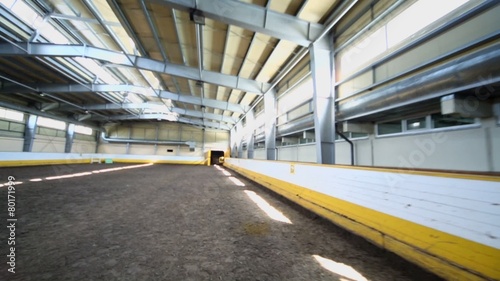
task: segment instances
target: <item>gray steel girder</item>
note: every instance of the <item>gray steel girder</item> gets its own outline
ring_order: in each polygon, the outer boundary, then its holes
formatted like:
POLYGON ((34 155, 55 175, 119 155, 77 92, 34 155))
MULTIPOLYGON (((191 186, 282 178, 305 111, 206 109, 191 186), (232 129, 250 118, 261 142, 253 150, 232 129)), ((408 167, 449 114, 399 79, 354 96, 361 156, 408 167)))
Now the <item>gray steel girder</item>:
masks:
POLYGON ((167 63, 149 58, 142 57, 124 54, 120 52, 113 51, 85 45, 69 45, 45 43, 32 43, 24 42, 15 44, 5 43, 0 44, 0 56, 35 56, 58 57, 84 57, 104 61, 122 66, 132 67, 170 75, 217 85, 252 93, 261 94, 269 88, 270 84, 236 76, 205 70, 200 73, 199 69, 182 65, 167 63))
MULTIPOLYGON (((320 24, 302 20, 294 16, 276 12, 261 6, 246 3, 238 1, 228 0, 197 1, 195 0, 148 0, 152 3, 161 4, 180 10, 189 12, 194 10, 198 11, 205 17, 228 24, 241 27, 249 30, 292 42, 305 47, 309 46, 324 30, 324 26, 320 24)), ((330 48, 326 39, 316 43, 326 48, 330 48)))
MULTIPOLYGON (((111 103, 107 104, 101 104, 83 105, 82 107, 88 110, 109 110, 132 109, 149 109, 153 110, 158 113, 165 113, 172 112, 188 116, 200 118, 204 118, 223 122, 231 124, 235 124, 236 120, 230 116, 226 116, 217 114, 209 113, 204 113, 200 111, 183 109, 174 107, 169 109, 162 104, 148 103, 130 103, 118 104, 111 103)), ((52 109, 65 109, 67 110, 75 108, 70 105, 60 105, 56 107, 52 107, 52 109)))
POLYGON ((209 99, 174 93, 164 90, 153 90, 145 87, 123 84, 118 85, 108 84, 43 84, 27 84, 30 88, 17 85, 6 85, 0 88, 0 93, 30 93, 34 91, 48 93, 74 93, 97 92, 129 92, 139 94, 146 96, 157 96, 155 92, 159 93, 161 98, 170 99, 173 101, 203 106, 240 113, 244 113, 248 110, 248 106, 241 105, 213 99, 209 99))

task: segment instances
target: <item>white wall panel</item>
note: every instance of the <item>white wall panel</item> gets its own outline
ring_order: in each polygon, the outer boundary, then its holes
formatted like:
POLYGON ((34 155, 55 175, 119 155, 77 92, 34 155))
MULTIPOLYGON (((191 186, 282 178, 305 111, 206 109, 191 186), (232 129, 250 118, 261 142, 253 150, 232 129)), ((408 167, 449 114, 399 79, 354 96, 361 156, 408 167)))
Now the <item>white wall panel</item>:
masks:
POLYGON ((227 159, 229 163, 248 170, 294 184, 352 203, 451 234, 489 246, 500 249, 500 242, 497 238, 500 234, 500 182, 409 174, 401 174, 390 172, 372 171, 360 169, 339 168, 330 166, 300 164, 296 163, 294 173, 290 173, 290 164, 286 163, 236 159, 227 159))
POLYGON ((53 152, 64 153, 66 138, 48 136, 40 135, 36 135, 33 144, 32 152, 53 152))
POLYGON ((500 128, 499 126, 495 126, 490 129, 492 150, 491 153, 493 170, 496 171, 500 171, 500 128))
POLYGON ((154 145, 140 144, 131 144, 129 150, 129 154, 136 155, 154 155, 155 153, 155 147, 154 145))
POLYGON ((409 135, 394 137, 380 138, 374 139, 374 166, 386 166, 410 169, 420 168, 431 169, 459 170, 480 171, 489 171, 485 130, 481 128, 473 129, 414 135, 409 135))
POLYGON ((266 150, 264 149, 255 149, 254 152, 254 159, 256 159, 265 160, 266 158, 266 150))
POLYGON ((126 144, 108 143, 100 143, 98 147, 98 153, 109 154, 126 154, 127 149, 127 145, 126 144))
POLYGON ((316 163, 316 145, 314 144, 309 144, 305 145, 300 145, 297 147, 298 151, 297 153, 298 155, 298 161, 303 162, 307 162, 316 163))
MULTIPOLYGON (((373 166, 372 155, 372 150, 371 143, 370 139, 363 139, 361 140, 353 140, 354 147, 355 161, 355 165, 369 166, 373 166)), ((351 157, 350 146, 348 142, 344 141, 336 141, 335 146, 336 164, 347 165, 351 165, 351 157)))
POLYGON ((74 140, 73 143, 71 151, 73 153, 94 153, 96 150, 96 142, 94 141, 88 141, 78 140, 74 140))
POLYGON ((23 148, 23 143, 25 141, 21 138, 0 137, 0 151, 9 152, 22 152, 23 148))
POLYGON ((315 144, 302 144, 300 145, 293 145, 281 147, 278 147, 278 160, 283 161, 313 162, 311 163, 316 163, 316 149, 315 144))
POLYGON ((297 148, 296 146, 287 146, 283 147, 279 147, 278 150, 277 156, 278 160, 285 161, 298 161, 298 157, 297 148))

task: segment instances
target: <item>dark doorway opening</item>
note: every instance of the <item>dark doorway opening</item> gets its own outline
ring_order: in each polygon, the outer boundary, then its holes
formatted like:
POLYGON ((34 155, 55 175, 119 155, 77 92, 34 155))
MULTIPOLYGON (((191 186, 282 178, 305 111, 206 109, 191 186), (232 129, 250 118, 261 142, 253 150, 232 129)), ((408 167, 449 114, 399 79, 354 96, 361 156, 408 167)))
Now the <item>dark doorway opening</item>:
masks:
POLYGON ((211 150, 211 165, 220 165, 223 163, 220 163, 219 158, 224 156, 224 151, 211 150))

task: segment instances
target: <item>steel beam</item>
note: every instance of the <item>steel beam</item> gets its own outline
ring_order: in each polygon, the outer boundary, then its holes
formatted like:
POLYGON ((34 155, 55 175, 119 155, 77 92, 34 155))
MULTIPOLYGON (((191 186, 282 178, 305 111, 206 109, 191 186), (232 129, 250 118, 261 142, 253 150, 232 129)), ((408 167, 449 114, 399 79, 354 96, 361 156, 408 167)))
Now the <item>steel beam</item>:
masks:
MULTIPOLYGON (((74 16, 56 13, 51 13, 47 16, 54 19, 59 19, 73 21, 79 21, 94 24, 99 24, 99 20, 91 18, 87 18, 80 16, 74 16)), ((103 21, 103 23, 109 26, 121 27, 121 24, 118 22, 103 21)))
POLYGON ((238 133, 239 139, 238 137, 237 148, 237 158, 243 158, 243 144, 245 136, 244 137, 243 130, 243 126, 242 122, 239 122, 236 126, 236 130, 238 133))
POLYGON ((246 118, 246 126, 249 130, 247 133, 247 138, 246 136, 247 142, 247 158, 250 159, 254 159, 254 150, 255 130, 255 121, 254 112, 255 111, 251 110, 247 113, 246 118))
MULTIPOLYGON (((199 111, 192 110, 188 110, 180 108, 172 107, 174 108, 166 108, 163 104, 147 103, 131 103, 117 104, 111 103, 109 104, 101 104, 83 105, 82 107, 87 110, 109 110, 132 109, 149 109, 154 110, 158 113, 167 113, 172 112, 188 116, 200 118, 206 117, 205 118, 223 122, 231 124, 235 124, 236 120, 231 117, 227 116, 210 113, 203 113, 199 111)), ((53 104, 51 104, 44 106, 52 109, 58 108, 56 109, 69 110, 75 108, 69 105, 56 106, 49 107, 53 104)))
POLYGON ((332 73, 331 52, 326 50, 320 49, 313 45, 310 47, 311 61, 311 66, 314 90, 313 92, 314 118, 317 163, 322 164, 335 164, 335 125, 334 102, 332 83, 332 73))
MULTIPOLYGON (((112 116, 105 119, 110 121, 117 120, 137 120, 138 118, 143 119, 152 119, 161 120, 172 121, 169 115, 163 114, 142 114, 138 116, 136 115, 124 115, 112 116)), ((201 121, 203 120, 180 117, 175 122, 185 123, 198 126, 204 126, 219 129, 226 130, 230 130, 230 126, 220 123, 204 121, 206 122, 201 121)))
POLYGON ((49 114, 45 112, 35 109, 31 107, 27 107, 22 105, 10 103, 8 102, 0 101, 0 107, 8 108, 30 114, 30 115, 41 116, 58 120, 63 121, 68 123, 72 123, 81 125, 89 127, 95 130, 101 130, 101 128, 97 126, 90 123, 81 122, 77 120, 70 118, 49 114))
POLYGON ((75 128, 75 124, 70 123, 68 124, 67 125, 66 135, 65 146, 65 153, 71 153, 74 138, 75 128))
POLYGON ((33 145, 36 133, 37 124, 38 116, 33 114, 30 114, 26 125, 26 129, 24 137, 23 150, 23 152, 32 152, 33 145))
POLYGON ((15 44, 5 43, 0 44, 0 56, 34 56, 57 57, 84 57, 103 61, 122 66, 132 67, 175 76, 222 86, 256 94, 262 94, 271 86, 267 83, 261 82, 236 76, 224 74, 207 70, 203 70, 201 76, 198 69, 182 65, 167 63, 149 58, 132 55, 128 55, 118 52, 85 45, 70 45, 43 43, 32 43, 24 42, 15 44))
POLYGON ((12 85, 5 85, 0 88, 0 94, 13 93, 31 93, 35 92, 52 93, 75 93, 98 92, 129 92, 139 94, 146 96, 152 96, 157 97, 156 93, 159 93, 160 98, 170 99, 173 101, 197 105, 203 105, 208 107, 240 113, 244 113, 248 110, 248 106, 230 103, 213 99, 203 99, 199 97, 174 93, 163 90, 154 90, 149 88, 138 86, 122 84, 118 85, 108 84, 26 84, 26 86, 12 85))
MULTIPOLYGON (((305 47, 309 46, 325 29, 323 25, 302 20, 294 16, 273 11, 264 7, 259 6, 238 1, 228 0, 196 1, 197 0, 150 0, 150 2, 165 5, 181 11, 190 12, 194 10, 199 11, 202 16, 231 25, 238 26, 249 30, 292 42, 305 47)), ((317 44, 328 49, 328 44, 326 38, 317 44)))
POLYGON ((232 125, 236 123, 235 119, 229 116, 222 115, 198 111, 179 108, 171 108, 172 112, 179 113, 177 114, 188 116, 207 119, 224 122, 232 125))
POLYGON ((264 103, 265 111, 264 113, 266 117, 265 126, 265 145, 267 160, 277 160, 276 149, 276 93, 274 90, 269 92, 264 95, 264 103))

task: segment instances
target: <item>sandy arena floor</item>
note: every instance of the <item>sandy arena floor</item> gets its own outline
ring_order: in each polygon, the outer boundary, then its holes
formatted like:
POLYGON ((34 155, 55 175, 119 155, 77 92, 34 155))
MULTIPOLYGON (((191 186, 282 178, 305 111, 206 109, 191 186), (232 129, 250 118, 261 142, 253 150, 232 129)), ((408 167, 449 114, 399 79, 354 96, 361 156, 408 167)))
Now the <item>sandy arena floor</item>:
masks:
POLYGON ((0 183, 7 183, 9 175, 23 183, 15 185, 16 213, 15 274, 8 272, 7 256, 10 250, 7 241, 10 233, 7 227, 7 186, 0 187, 0 242, 0 280, 240 280, 331 280, 340 281, 363 280, 439 280, 438 278, 386 252, 316 216, 232 172, 204 166, 159 165, 143 166, 120 164, 84 164, 12 168, 0 168, 0 183), (285 216, 281 221, 270 218, 251 198, 265 207, 271 205, 285 216))

